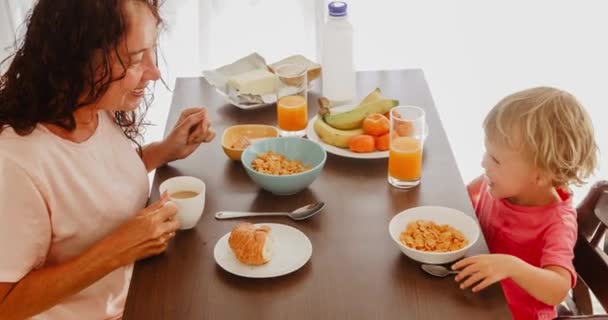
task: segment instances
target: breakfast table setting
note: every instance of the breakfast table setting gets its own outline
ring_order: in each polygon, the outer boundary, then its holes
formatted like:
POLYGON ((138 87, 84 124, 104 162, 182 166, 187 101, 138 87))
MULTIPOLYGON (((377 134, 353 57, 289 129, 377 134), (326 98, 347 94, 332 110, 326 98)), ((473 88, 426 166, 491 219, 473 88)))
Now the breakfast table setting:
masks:
POLYGON ((166 128, 171 128, 182 110, 197 105, 208 108, 213 126, 223 134, 211 143, 203 145, 189 157, 157 169, 150 197, 152 202, 167 190, 177 205, 182 228, 163 254, 136 262, 125 307, 124 319, 471 319, 509 319, 511 315, 500 286, 496 285, 477 293, 460 289, 449 266, 460 258, 488 252, 423 71, 419 69, 387 70, 358 72, 356 78, 356 100, 338 105, 322 96, 322 71, 319 65, 298 55, 268 66, 260 55, 252 55, 229 65, 206 72, 200 77, 177 79, 166 128))

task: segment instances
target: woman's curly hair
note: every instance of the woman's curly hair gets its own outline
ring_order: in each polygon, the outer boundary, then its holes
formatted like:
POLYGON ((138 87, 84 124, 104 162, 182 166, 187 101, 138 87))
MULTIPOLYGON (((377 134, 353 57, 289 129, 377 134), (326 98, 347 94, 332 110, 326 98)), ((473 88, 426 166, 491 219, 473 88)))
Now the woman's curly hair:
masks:
MULTIPOLYGON (((70 132, 77 127, 73 112, 79 108, 95 102, 105 93, 112 82, 124 78, 128 62, 122 60, 118 54, 118 44, 127 34, 127 22, 124 8, 127 1, 137 1, 148 7, 161 25, 159 13, 160 0, 40 0, 27 17, 27 29, 24 37, 16 45, 16 51, 12 56, 4 60, 3 64, 13 58, 7 71, 0 77, 0 133, 7 127, 11 127, 18 135, 29 135, 39 123, 54 124, 70 132), (112 58, 113 53, 124 69, 120 76, 112 75, 112 58)), ((115 111, 115 120, 127 137, 139 146, 138 140, 143 134, 143 120, 149 103, 145 103, 136 111, 115 111)))

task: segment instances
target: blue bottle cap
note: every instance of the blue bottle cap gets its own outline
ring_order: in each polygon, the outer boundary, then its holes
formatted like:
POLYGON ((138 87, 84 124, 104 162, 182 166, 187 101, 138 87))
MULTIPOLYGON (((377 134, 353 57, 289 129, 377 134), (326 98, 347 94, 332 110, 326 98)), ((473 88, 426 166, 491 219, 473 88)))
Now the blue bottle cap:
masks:
POLYGON ((329 14, 330 16, 339 17, 346 16, 347 14, 347 3, 342 1, 333 1, 328 4, 329 14))

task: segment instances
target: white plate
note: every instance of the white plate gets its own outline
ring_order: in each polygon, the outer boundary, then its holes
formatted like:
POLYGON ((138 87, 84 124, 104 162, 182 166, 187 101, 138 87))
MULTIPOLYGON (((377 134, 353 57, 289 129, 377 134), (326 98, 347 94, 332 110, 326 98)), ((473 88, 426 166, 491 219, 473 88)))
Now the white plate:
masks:
POLYGON ((241 104, 233 100, 229 95, 217 88, 216 87, 216 92, 222 96, 225 102, 233 105, 241 109, 246 110, 252 110, 256 109, 273 105, 275 102, 268 103, 250 104, 241 104))
POLYGON ((274 241, 274 251, 270 261, 264 265, 256 266, 252 266, 244 264, 237 260, 229 246, 228 241, 230 234, 229 232, 217 241, 214 250, 214 256, 216 263, 226 271, 239 276, 250 278, 266 278, 282 276, 297 270, 306 264, 312 254, 312 244, 306 235, 297 229, 287 225, 270 223, 255 224, 258 226, 263 225, 270 227, 272 236, 274 241))
MULTIPOLYGON (((324 143, 318 136, 314 130, 314 123, 317 119, 319 115, 315 115, 309 122, 308 124, 306 133, 308 138, 320 144, 325 148, 327 152, 340 156, 345 157, 363 159, 377 159, 388 158, 389 155, 389 151, 378 151, 366 153, 359 153, 353 152, 346 148, 341 148, 324 143)), ((348 111, 354 109, 357 105, 346 105, 342 106, 331 108, 332 111, 343 112, 348 111)))

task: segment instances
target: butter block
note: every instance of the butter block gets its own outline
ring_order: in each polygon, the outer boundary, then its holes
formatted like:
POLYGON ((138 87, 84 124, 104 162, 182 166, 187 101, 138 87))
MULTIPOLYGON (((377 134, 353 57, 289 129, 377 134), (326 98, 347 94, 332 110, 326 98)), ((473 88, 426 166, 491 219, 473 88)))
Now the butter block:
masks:
POLYGON ((276 92, 278 85, 278 80, 275 74, 272 73, 265 69, 257 69, 239 74, 230 78, 227 83, 227 86, 237 90, 239 94, 244 94, 261 95, 270 94, 276 92))

